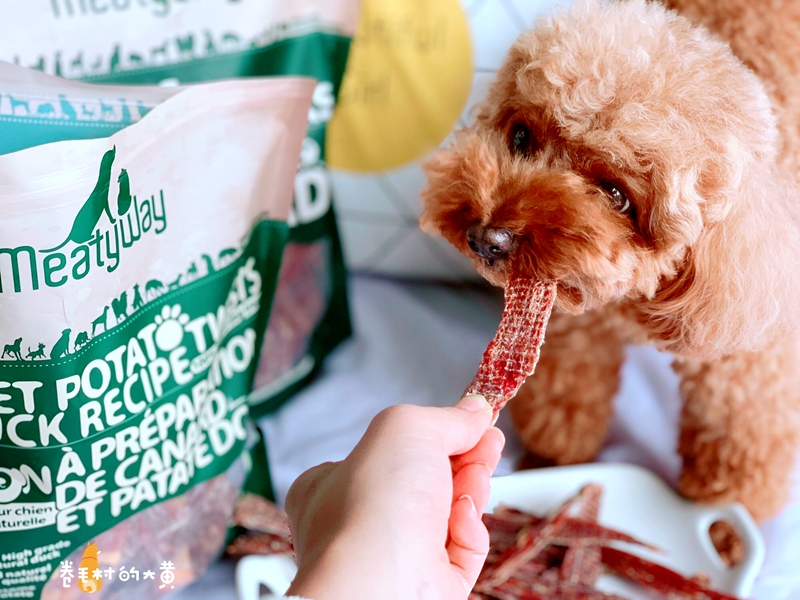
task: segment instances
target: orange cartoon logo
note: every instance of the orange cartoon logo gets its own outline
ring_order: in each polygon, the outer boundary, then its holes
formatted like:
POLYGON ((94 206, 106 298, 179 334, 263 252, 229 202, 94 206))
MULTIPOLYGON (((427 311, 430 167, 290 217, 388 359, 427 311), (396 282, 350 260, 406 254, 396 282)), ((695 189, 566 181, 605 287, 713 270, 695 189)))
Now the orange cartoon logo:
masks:
POLYGON ((95 542, 88 543, 84 551, 79 570, 78 585, 79 589, 87 593, 94 593, 100 590, 102 586, 102 579, 99 572, 99 566, 98 557, 99 551, 95 542))

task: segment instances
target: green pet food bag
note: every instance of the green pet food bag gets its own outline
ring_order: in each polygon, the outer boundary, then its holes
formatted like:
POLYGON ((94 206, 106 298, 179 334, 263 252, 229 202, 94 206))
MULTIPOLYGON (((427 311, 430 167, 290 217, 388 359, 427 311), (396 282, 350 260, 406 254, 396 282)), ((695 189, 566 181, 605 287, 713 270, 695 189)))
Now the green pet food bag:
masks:
MULTIPOLYGON (((343 256, 333 208, 331 185, 324 154, 326 126, 332 115, 358 13, 358 0, 24 0, 0 0, 0 59, 66 78, 105 84, 179 84, 253 76, 291 75, 312 77, 317 81, 299 168, 295 182, 294 206, 289 216, 291 232, 255 384, 257 388, 249 399, 256 417, 274 409, 312 378, 328 353, 351 333, 343 256)), ((60 101, 29 106, 21 98, 0 97, 0 118, 35 119, 93 124, 85 136, 95 135, 98 122, 128 123, 138 117, 132 109, 126 112, 106 101, 77 106, 60 101)))
POLYGON ((289 229, 293 185, 315 84, 312 79, 288 78, 227 81, 180 88, 104 87, 70 82, 0 63, 0 99, 24 103, 31 114, 0 117, 0 175, 0 475, 0 598, 80 599, 89 591, 103 598, 156 598, 192 581, 223 550, 235 502, 250 468, 246 449, 254 440, 247 396, 254 380, 289 229), (66 118, 89 106, 105 107, 127 125, 66 118), (47 106, 62 112, 58 123, 47 106))

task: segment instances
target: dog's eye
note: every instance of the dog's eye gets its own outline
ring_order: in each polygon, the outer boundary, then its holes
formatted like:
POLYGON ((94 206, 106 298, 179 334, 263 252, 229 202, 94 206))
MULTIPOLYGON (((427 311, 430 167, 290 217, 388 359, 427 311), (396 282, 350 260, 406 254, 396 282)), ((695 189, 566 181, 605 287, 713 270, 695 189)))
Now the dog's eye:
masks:
POLYGON ((632 207, 631 203, 625 194, 621 191, 617 185, 607 181, 601 181, 600 185, 611 201, 614 208, 619 212, 625 214, 629 213, 632 207))
POLYGON ((531 156, 531 132, 527 126, 520 124, 516 124, 511 128, 510 142, 510 146, 512 153, 527 156, 531 156))

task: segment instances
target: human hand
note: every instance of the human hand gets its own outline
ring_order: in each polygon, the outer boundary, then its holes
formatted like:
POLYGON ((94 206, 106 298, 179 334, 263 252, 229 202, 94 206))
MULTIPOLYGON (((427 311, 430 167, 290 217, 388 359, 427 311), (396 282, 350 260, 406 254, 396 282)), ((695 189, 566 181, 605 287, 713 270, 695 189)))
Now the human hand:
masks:
POLYGON ((378 414, 353 452, 343 462, 322 464, 301 475, 289 491, 286 504, 291 523, 299 571, 288 593, 318 600, 434 599, 451 600, 466 599, 480 572, 489 548, 489 535, 480 518, 488 500, 491 475, 498 462, 504 442, 503 434, 491 425, 492 409, 481 396, 465 397, 453 408, 435 408, 404 405, 392 407, 378 414))

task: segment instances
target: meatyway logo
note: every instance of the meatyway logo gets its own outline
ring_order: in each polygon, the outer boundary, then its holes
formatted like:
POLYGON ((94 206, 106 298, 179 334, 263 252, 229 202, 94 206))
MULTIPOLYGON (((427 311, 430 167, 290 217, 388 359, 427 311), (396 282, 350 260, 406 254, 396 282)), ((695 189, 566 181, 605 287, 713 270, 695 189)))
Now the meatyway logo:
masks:
POLYGON ((0 248, 0 294, 28 290, 37 290, 41 287, 59 287, 71 280, 82 280, 94 269, 104 269, 110 273, 116 270, 120 263, 123 251, 130 248, 151 230, 157 236, 167 229, 164 190, 141 199, 132 194, 128 172, 123 167, 117 176, 119 188, 116 204, 116 216, 112 213, 109 197, 111 177, 117 149, 111 148, 102 158, 96 185, 76 216, 67 237, 55 246, 38 250, 28 245, 11 248, 0 248), (9 287, 9 276, 13 285, 9 287))

